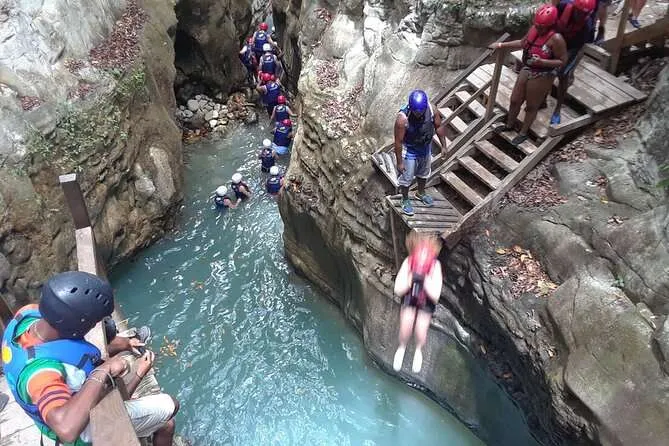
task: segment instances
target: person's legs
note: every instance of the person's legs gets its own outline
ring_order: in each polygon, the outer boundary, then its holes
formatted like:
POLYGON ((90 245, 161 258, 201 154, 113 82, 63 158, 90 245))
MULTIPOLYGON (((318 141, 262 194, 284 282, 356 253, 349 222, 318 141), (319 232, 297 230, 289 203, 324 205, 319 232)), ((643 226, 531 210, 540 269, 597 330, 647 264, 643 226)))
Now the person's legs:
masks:
POLYGON ((569 53, 567 64, 563 69, 559 71, 558 76, 559 83, 558 85, 556 99, 556 104, 550 123, 553 124, 559 124, 561 120, 561 107, 566 96, 566 93, 573 80, 573 71, 577 63, 578 49, 571 49, 569 53))
POLYGON ((509 110, 507 115, 506 128, 508 129, 513 128, 517 117, 520 111, 522 104, 525 100, 526 85, 529 71, 526 69, 521 69, 511 94, 509 110))
POLYGON ((516 145, 520 144, 527 139, 529 130, 536 117, 540 105, 548 93, 552 85, 554 79, 554 75, 543 75, 528 80, 526 84, 526 91, 525 116, 522 127, 517 137, 511 142, 516 145))
POLYGON ((404 172, 401 173, 398 181, 403 200, 402 205, 402 212, 407 215, 413 215, 414 213, 408 194, 409 188, 414 178, 417 165, 417 160, 412 158, 407 158, 405 155, 403 159, 404 167, 404 172))
POLYGON ((402 366, 405 350, 412 333, 415 319, 416 317, 416 308, 412 306, 403 303, 400 312, 400 323, 398 339, 399 341, 399 345, 395 353, 393 364, 394 371, 399 371, 402 366))
POLYGON ((415 349, 414 358, 412 364, 412 373, 418 373, 421 371, 423 358, 422 354, 422 350, 426 343, 428 331, 432 316, 431 311, 419 310, 417 312, 414 329, 415 349))
POLYGON ((632 0, 631 10, 630 15, 628 19, 632 26, 638 29, 642 25, 637 21, 641 11, 646 4, 646 0, 632 0))
POLYGON ((605 27, 608 16, 608 10, 609 0, 600 0, 597 12, 598 24, 597 34, 595 38, 595 43, 599 43, 604 40, 605 36, 605 27))
POLYGON ((416 158, 416 169, 415 174, 417 181, 417 189, 416 198, 422 201, 427 206, 433 206, 433 198, 426 193, 425 190, 426 183, 431 173, 431 155, 429 152, 426 156, 416 158))
POLYGON ((161 393, 161 394, 150 395, 139 398, 126 401, 125 406, 138 437, 142 438, 154 435, 154 446, 160 446, 171 445, 172 438, 174 431, 174 423, 172 422, 170 426, 166 425, 173 419, 179 409, 179 403, 169 395, 161 393), (160 442, 162 443, 156 443, 156 436, 160 442))

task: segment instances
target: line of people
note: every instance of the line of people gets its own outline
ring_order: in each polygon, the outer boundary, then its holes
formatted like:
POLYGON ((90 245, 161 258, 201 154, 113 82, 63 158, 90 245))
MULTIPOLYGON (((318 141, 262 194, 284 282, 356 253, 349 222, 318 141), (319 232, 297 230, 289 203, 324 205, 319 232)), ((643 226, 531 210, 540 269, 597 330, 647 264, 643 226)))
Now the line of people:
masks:
POLYGON ((567 90, 574 80, 574 71, 583 55, 584 47, 594 39, 594 25, 596 21, 597 0, 552 0, 552 4, 544 4, 537 10, 532 27, 522 39, 491 44, 491 49, 523 49, 522 65, 511 95, 509 110, 505 126, 497 127, 497 131, 505 131, 513 128, 521 107, 525 102, 525 117, 519 133, 511 142, 516 146, 527 140, 529 130, 552 88, 555 77, 559 80, 556 97, 556 104, 550 120, 551 125, 561 124, 561 108, 564 102, 567 90))

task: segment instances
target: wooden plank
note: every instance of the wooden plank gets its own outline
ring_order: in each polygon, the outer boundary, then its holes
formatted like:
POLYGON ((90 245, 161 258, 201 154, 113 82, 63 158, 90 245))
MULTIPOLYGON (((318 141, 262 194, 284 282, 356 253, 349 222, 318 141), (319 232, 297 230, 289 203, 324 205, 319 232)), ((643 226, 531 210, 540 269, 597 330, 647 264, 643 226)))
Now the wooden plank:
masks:
POLYGON ((624 0, 623 8, 619 17, 619 22, 616 35, 608 49, 611 54, 611 58, 609 71, 614 74, 617 70, 625 32, 629 9, 631 5, 631 0, 624 0))
POLYGON ((589 44, 585 44, 585 54, 591 58, 598 61, 598 66, 604 70, 608 70, 610 65, 611 55, 606 49, 599 45, 589 44))
POLYGON ((454 112, 448 107, 438 108, 439 111, 444 117, 447 121, 446 124, 450 124, 457 132, 462 133, 467 129, 467 124, 459 117, 454 115, 454 112))
POLYGON ((624 48, 644 42, 648 42, 660 37, 669 36, 669 17, 664 17, 655 21, 654 23, 624 34, 622 41, 622 47, 624 48))
POLYGON ((496 103, 497 94, 504 62, 506 51, 500 48, 496 49, 496 60, 493 73, 491 79, 491 87, 490 92, 486 106, 485 121, 489 121, 493 114, 493 110, 496 103))
POLYGON ((90 414, 91 432, 94 446, 116 446, 121 445, 136 446, 140 446, 140 444, 134 430, 130 419, 118 389, 114 389, 109 393, 91 410, 90 414))
MULTIPOLYGON (((412 204, 414 204, 414 211, 415 215, 419 216, 430 215, 437 216, 450 221, 454 220, 458 220, 461 216, 459 212, 454 209, 450 208, 442 208, 435 206, 429 207, 423 206, 419 206, 418 203, 413 202, 417 200, 412 200, 412 204)), ((401 203, 393 202, 393 207, 401 214, 401 203)))
POLYGON ((603 81, 615 87, 634 98, 638 101, 646 99, 647 95, 624 81, 603 70, 599 67, 587 61, 583 61, 582 66, 596 75, 603 81))
POLYGON ((599 116, 590 114, 586 114, 576 119, 559 124, 560 125, 551 126, 549 130, 549 136, 555 137, 553 136, 563 135, 574 130, 588 125, 598 120, 599 116))
POLYGON ((388 177, 392 184, 397 187, 399 186, 396 165, 392 156, 387 153, 383 153, 382 156, 384 160, 384 164, 386 167, 386 172, 388 177))
MULTIPOLYGON (((472 63, 449 83, 445 90, 445 93, 441 96, 434 102, 439 105, 443 99, 449 94, 449 92, 455 88, 465 80, 471 72, 472 72, 488 58, 492 54, 494 50, 490 49, 485 49, 480 56, 475 59, 472 63)), ((495 41, 495 43, 505 41, 510 36, 508 33, 504 33, 500 38, 495 41)))
POLYGON ((407 220, 416 220, 436 222, 443 222, 444 224, 449 223, 456 223, 460 220, 461 216, 447 215, 439 215, 431 214, 415 213, 414 216, 407 217, 407 220))
POLYGON ((410 227, 412 228, 433 229, 438 232, 449 229, 455 226, 455 224, 447 224, 449 223, 441 224, 439 222, 427 221, 416 220, 412 220, 407 222, 410 227))
POLYGON ((73 218, 75 229, 80 229, 91 225, 84 198, 76 174, 59 175, 59 181, 72 216, 73 218))
POLYGON ((469 156, 466 156, 459 159, 459 163, 466 169, 483 182, 489 187, 494 190, 500 185, 500 180, 483 166, 469 156))
MULTIPOLYGON (((529 139, 516 146, 520 151, 529 156, 536 151, 537 148, 529 139)), ((514 130, 508 130, 499 133, 500 136, 510 143, 519 133, 514 130)), ((501 122, 499 125, 502 126, 501 122)))
POLYGON ((474 143, 477 148, 484 154, 501 167, 505 169, 506 171, 511 172, 518 168, 519 163, 514 160, 510 157, 504 153, 487 140, 482 140, 474 143))
POLYGON ((483 201, 483 198, 475 191, 471 188, 460 178, 454 173, 449 171, 442 174, 443 179, 447 183, 462 196, 473 205, 475 206, 483 201))
MULTIPOLYGON (((478 95, 477 93, 471 94, 469 92, 462 90, 463 91, 458 91, 455 95, 463 104, 467 104, 468 109, 475 115, 478 117, 484 116, 486 109, 476 98, 478 95)), ((480 88, 481 94, 485 88, 480 88)))

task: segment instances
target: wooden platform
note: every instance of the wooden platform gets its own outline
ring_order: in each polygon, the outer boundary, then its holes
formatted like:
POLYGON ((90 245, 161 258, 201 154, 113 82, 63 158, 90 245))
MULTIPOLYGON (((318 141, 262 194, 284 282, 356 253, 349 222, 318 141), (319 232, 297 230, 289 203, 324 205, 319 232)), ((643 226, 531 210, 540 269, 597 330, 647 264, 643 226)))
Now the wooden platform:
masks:
POLYGON ((448 200, 435 188, 429 188, 425 191, 434 198, 434 205, 429 207, 424 204, 410 195, 411 202, 414 209, 414 216, 409 216, 403 213, 401 209, 402 205, 402 196, 398 194, 386 197, 390 206, 408 227, 419 232, 427 232, 439 234, 446 232, 450 232, 458 223, 462 216, 448 200))

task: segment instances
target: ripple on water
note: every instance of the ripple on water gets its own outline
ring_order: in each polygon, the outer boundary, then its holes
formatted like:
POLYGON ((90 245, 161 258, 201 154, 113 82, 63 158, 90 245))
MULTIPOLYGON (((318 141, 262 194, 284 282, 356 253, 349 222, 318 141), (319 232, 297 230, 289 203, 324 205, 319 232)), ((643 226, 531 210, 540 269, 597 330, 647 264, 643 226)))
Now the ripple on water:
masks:
POLYGON ((142 253, 134 263, 123 265, 114 272, 113 279, 123 309, 132 322, 151 324, 154 334, 152 348, 157 351, 167 342, 179 341, 176 358, 160 354, 156 364, 163 387, 182 401, 178 428, 197 445, 388 445, 419 444, 479 445, 484 444, 454 418, 431 401, 384 374, 371 364, 356 333, 345 323, 338 310, 294 276, 283 258, 280 220, 275 201, 263 192, 263 178, 259 171, 256 151, 267 129, 258 126, 249 131, 235 130, 227 140, 190 146, 186 155, 186 198, 176 232, 142 253), (221 214, 214 210, 210 198, 214 189, 240 169, 256 196, 238 209, 221 214))

